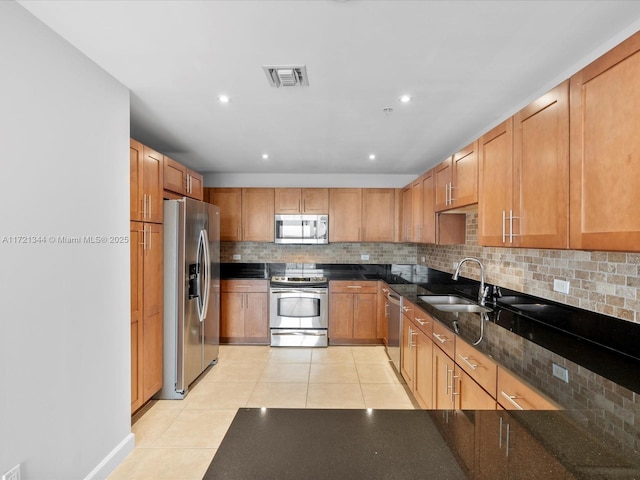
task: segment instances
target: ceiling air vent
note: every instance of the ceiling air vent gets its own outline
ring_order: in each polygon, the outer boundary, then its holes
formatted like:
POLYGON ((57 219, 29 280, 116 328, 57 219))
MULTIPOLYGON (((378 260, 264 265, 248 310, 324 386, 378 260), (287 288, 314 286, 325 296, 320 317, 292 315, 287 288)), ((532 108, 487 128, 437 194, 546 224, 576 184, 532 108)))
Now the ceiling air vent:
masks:
POLYGON ((279 87, 300 86, 309 86, 306 69, 306 65, 301 66, 263 66, 266 75, 271 86, 279 88, 279 87))

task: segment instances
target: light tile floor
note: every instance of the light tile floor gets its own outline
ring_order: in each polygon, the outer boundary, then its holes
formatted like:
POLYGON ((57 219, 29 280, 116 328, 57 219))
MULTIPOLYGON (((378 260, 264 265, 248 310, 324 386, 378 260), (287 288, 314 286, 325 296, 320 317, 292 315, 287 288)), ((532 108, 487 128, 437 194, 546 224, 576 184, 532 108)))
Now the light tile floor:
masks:
POLYGON ((340 408, 413 409, 414 405, 402 380, 398 378, 382 346, 337 346, 313 349, 221 345, 218 364, 203 374, 184 400, 153 401, 134 417, 133 432, 136 436, 136 448, 108 479, 113 480, 164 479, 201 480, 238 409, 244 407, 292 408, 340 408))

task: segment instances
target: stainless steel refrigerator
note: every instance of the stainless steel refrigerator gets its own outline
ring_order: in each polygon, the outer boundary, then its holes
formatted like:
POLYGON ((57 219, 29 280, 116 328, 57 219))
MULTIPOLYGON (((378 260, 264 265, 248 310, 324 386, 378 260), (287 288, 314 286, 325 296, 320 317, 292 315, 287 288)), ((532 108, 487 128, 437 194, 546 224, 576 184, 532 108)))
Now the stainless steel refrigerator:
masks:
POLYGON ((153 397, 159 399, 182 399, 187 395, 190 385, 208 366, 217 362, 219 350, 220 310, 219 226, 220 222, 219 207, 185 197, 179 200, 164 200, 164 333, 163 388, 153 397))

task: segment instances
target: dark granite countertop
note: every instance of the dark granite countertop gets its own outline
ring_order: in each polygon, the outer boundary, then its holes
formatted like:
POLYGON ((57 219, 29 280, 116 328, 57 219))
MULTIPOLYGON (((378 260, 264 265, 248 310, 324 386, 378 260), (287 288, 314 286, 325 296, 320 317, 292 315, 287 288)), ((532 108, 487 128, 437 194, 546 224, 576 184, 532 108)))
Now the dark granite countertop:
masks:
POLYGON ((537 411, 521 412, 485 411, 357 410, 265 409, 239 409, 203 480, 243 480, 253 478, 296 479, 408 479, 543 478, 547 480, 572 478, 577 479, 640 479, 639 456, 622 452, 613 445, 594 435, 579 422, 584 412, 559 412, 537 411))

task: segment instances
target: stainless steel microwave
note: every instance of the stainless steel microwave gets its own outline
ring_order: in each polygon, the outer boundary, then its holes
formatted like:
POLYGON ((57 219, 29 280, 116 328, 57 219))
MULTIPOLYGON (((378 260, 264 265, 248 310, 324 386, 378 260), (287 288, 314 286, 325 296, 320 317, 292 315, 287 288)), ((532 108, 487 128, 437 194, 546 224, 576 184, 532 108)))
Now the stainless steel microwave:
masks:
POLYGON ((328 244, 328 215, 303 215, 289 214, 287 215, 275 215, 275 243, 286 244, 328 244))

